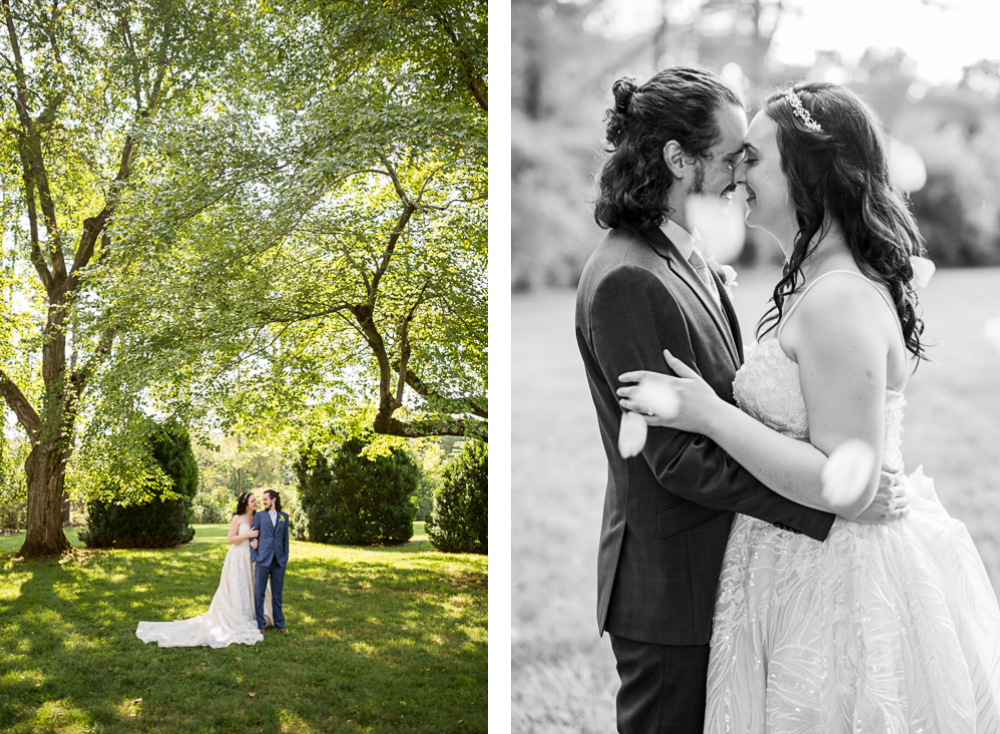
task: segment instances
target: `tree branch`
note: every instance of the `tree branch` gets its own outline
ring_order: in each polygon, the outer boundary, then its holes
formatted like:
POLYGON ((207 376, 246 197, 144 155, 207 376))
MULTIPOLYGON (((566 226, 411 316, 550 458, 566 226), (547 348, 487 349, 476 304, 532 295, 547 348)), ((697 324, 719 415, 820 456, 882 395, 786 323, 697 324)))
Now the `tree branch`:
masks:
POLYGON ((385 157, 380 157, 385 166, 399 197, 405 206, 389 239, 380 264, 373 274, 368 302, 370 307, 374 308, 379 282, 389 266, 396 245, 414 211, 416 210, 416 206, 410 202, 401 185, 394 169, 385 157))
POLYGON ((42 253, 39 242, 37 212, 34 187, 32 183, 27 151, 24 148, 23 136, 19 135, 18 146, 22 164, 22 175, 29 225, 29 234, 31 242, 31 248, 30 259, 38 274, 46 292, 51 293, 54 284, 54 280, 42 253))
MULTIPOLYGON (((41 209, 47 232, 48 245, 52 262, 53 272, 49 275, 48 280, 64 278, 66 274, 57 221, 46 172, 38 130, 30 115, 28 100, 27 81, 18 37, 11 11, 9 0, 4 0, 3 4, 5 19, 15 63, 16 98, 15 105, 22 130, 20 137, 20 148, 25 180, 26 192, 33 200, 33 190, 37 187, 41 209)), ((64 98, 66 91, 60 91, 50 102, 49 107, 64 98)), ((37 228, 36 224, 33 241, 37 243, 37 228)), ((55 108, 44 113, 53 116, 55 108)), ((47 278, 39 271, 44 284, 47 278)))
POLYGON ((349 304, 341 304, 313 312, 291 312, 286 316, 277 316, 266 310, 258 310, 255 315, 266 322, 275 324, 282 323, 292 323, 310 320, 330 315, 347 310, 351 310, 354 308, 349 304))
MULTIPOLYGON (((68 89, 65 85, 62 90, 55 95, 38 118, 38 124, 43 126, 50 124, 54 121, 55 115, 59 107, 68 95, 68 89)), ((53 2, 51 18, 46 18, 49 22, 46 26, 45 32, 48 39, 58 66, 63 68, 63 62, 59 48, 58 41, 52 29, 55 23, 58 12, 58 2, 53 2)))
POLYGON ((380 384, 379 388, 380 402, 379 413, 387 412, 390 416, 397 406, 393 401, 391 389, 391 368, 384 341, 374 322, 374 307, 367 304, 351 306, 351 311, 355 318, 362 334, 369 345, 378 362, 380 375, 380 384))
MULTIPOLYGON (((102 235, 107 221, 114 213, 118 200, 118 187, 128 179, 131 171, 131 164, 136 141, 130 134, 126 140, 121 154, 119 170, 113 182, 104 207, 96 217, 88 218, 84 221, 84 230, 81 236, 72 268, 68 285, 68 290, 74 290, 79 281, 79 271, 86 267, 93 255, 98 238, 102 235)), ((105 243, 110 246, 110 238, 105 243)))
POLYGON ((372 426, 376 433, 411 438, 448 435, 453 436, 473 436, 488 443, 488 425, 485 421, 471 420, 438 420, 432 419, 409 421, 403 421, 393 418, 387 418, 380 421, 381 416, 377 416, 372 426))
POLYGON ((396 405, 402 405, 405 383, 405 375, 411 351, 409 340, 409 324, 413 321, 417 309, 424 301, 423 296, 430 284, 429 279, 423 285, 412 306, 406 316, 397 322, 397 329, 400 346, 400 363, 393 367, 399 375, 395 399, 396 405))
POLYGON ((402 187, 395 169, 385 156, 378 156, 385 167, 385 171, 378 171, 378 172, 389 176, 392 182, 398 196, 405 206, 411 204, 405 192, 402 187))
POLYGON ((459 66, 468 88, 483 111, 488 113, 488 103, 486 94, 483 89, 484 83, 478 78, 474 72, 471 56, 459 39, 451 23, 442 14, 438 14, 433 17, 443 29, 457 51, 459 66))
POLYGON ((54 281, 40 249, 37 221, 37 213, 31 163, 28 148, 28 138, 34 133, 32 121, 28 113, 27 86, 17 33, 11 11, 9 0, 4 0, 3 5, 6 24, 14 57, 13 69, 16 82, 16 94, 12 96, 21 126, 18 136, 18 149, 22 165, 22 174, 29 220, 29 227, 32 246, 31 253, 31 260, 47 292, 51 290, 54 281))
POLYGON ((4 398, 7 404, 16 415, 19 422, 26 432, 32 442, 36 441, 41 428, 41 422, 37 413, 18 387, 4 372, 0 369, 0 393, 4 398))
MULTIPOLYGON (((442 395, 435 389, 424 382, 411 370, 407 369, 405 373, 405 383, 419 395, 427 399, 439 401, 446 412, 453 414, 469 413, 488 421, 488 411, 481 409, 474 404, 470 407, 465 400, 446 397, 442 395)), ((399 363, 393 363, 393 369, 401 372, 399 363)), ((469 401, 478 400, 478 398, 469 401)))
POLYGON ((117 332, 116 327, 107 327, 104 331, 98 346, 93 355, 81 366, 79 370, 72 372, 71 379, 77 399, 81 395, 94 370, 95 364, 110 354, 113 346, 113 342, 117 332))

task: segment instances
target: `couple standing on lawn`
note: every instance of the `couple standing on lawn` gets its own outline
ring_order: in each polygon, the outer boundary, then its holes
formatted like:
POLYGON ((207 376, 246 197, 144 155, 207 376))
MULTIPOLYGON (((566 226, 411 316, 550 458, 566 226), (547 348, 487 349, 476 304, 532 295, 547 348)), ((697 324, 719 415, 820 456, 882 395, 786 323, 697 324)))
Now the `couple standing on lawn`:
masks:
POLYGON ((257 500, 250 492, 241 494, 226 538, 230 546, 225 559, 219 585, 207 613, 193 618, 162 623, 140 622, 135 634, 145 642, 156 642, 162 647, 208 646, 219 648, 235 643, 252 645, 262 640, 266 625, 276 626, 283 633, 287 632, 282 609, 282 590, 289 549, 288 514, 281 511, 280 493, 268 489, 263 494, 263 511, 256 512, 257 500))

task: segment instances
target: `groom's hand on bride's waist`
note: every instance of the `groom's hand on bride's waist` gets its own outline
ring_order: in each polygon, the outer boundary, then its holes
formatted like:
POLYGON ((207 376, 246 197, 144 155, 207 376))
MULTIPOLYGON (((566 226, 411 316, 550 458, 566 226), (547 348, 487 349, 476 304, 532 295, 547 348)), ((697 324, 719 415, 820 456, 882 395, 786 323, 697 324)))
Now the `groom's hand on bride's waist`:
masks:
POLYGON ((881 524, 895 521, 904 516, 908 508, 908 502, 900 482, 903 476, 902 472, 883 468, 880 474, 879 485, 872 503, 853 521, 868 524, 881 524))

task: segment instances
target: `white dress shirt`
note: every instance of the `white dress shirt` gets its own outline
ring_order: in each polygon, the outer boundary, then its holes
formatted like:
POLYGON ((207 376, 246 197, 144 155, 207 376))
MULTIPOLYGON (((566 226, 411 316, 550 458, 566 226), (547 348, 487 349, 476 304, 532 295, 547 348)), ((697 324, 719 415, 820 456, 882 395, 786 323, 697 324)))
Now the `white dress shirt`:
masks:
MULTIPOLYGON (((675 246, 684 260, 694 267, 690 260, 696 249, 700 258, 708 263, 702 251, 703 247, 701 238, 697 231, 692 234, 672 220, 666 219, 661 226, 661 230, 671 241, 675 246)), ((699 279, 703 282, 718 307, 722 310, 721 299, 718 288, 706 264, 706 280, 702 280, 699 274, 699 279)))
POLYGON ((268 511, 268 513, 272 523, 272 526, 276 525, 276 519, 277 515, 276 511, 272 509, 268 511))
POLYGON ((700 243, 701 239, 697 232, 692 234, 671 219, 666 219, 660 227, 661 231, 667 236, 676 247, 685 261, 689 260, 693 251, 696 247, 696 243, 700 243))

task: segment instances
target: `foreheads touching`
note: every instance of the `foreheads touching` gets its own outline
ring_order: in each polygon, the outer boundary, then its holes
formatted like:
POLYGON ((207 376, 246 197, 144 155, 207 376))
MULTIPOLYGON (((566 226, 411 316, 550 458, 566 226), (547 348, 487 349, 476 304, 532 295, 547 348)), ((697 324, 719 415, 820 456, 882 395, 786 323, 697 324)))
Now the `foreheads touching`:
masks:
POLYGON ((733 169, 742 151, 742 138, 747 126, 743 99, 716 74, 701 69, 679 66, 662 70, 639 87, 630 79, 619 79, 614 86, 615 106, 606 113, 606 137, 612 147, 599 177, 600 193, 595 209, 595 218, 602 227, 614 227, 625 220, 641 225, 660 224, 665 216, 670 188, 680 179, 692 194, 697 188, 709 194, 722 195, 731 189, 733 169))

